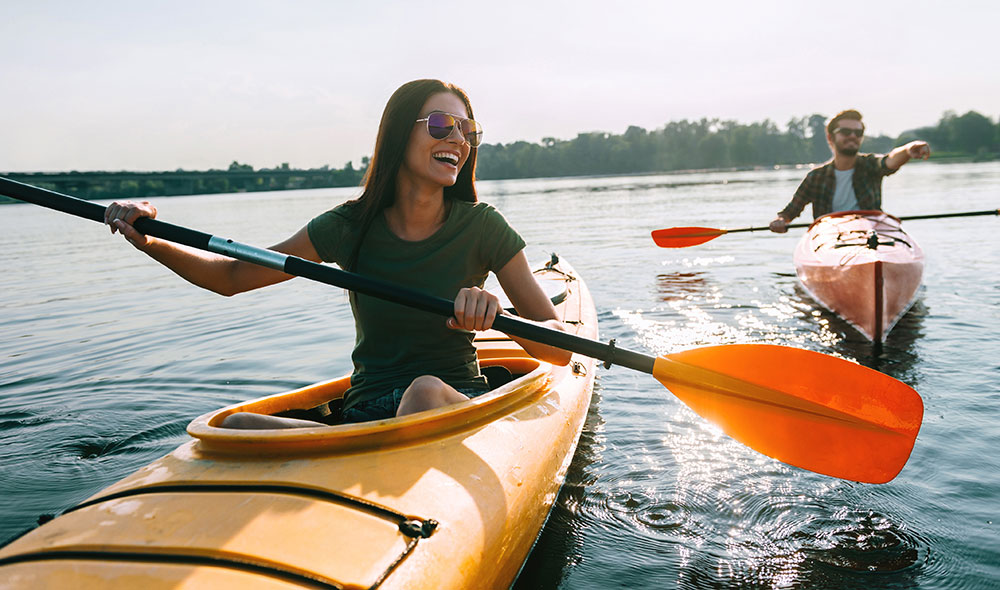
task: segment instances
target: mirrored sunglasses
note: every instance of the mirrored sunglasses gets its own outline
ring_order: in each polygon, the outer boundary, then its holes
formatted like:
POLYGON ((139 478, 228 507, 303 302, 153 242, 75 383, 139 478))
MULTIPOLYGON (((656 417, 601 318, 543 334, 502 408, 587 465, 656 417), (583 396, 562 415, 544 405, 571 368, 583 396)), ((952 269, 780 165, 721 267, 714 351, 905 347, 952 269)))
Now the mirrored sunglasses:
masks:
POLYGON ((461 136, 468 142, 471 147, 478 147, 481 143, 483 130, 480 124, 473 120, 446 113, 434 112, 423 118, 419 119, 415 122, 422 122, 426 121, 428 133, 435 139, 442 140, 451 136, 457 126, 460 130, 461 136))

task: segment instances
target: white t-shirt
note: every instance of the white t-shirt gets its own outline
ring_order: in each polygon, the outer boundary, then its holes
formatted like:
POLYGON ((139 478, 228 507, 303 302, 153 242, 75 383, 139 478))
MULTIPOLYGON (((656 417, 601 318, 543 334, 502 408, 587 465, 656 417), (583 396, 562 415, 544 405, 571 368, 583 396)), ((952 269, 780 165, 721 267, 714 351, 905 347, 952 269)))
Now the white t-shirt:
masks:
POLYGON ((840 170, 834 169, 836 184, 835 190, 832 202, 832 212, 851 210, 857 210, 859 206, 853 187, 853 180, 854 168, 847 170, 840 170))

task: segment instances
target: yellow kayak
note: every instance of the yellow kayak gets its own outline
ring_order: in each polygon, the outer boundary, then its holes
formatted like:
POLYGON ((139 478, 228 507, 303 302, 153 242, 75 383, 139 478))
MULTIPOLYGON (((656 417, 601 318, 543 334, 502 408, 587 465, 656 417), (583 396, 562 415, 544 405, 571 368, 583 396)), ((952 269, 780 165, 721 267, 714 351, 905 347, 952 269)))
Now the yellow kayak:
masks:
MULTIPOLYGON (((167 455, 0 549, 0 586, 6 589, 169 589, 434 588, 506 588, 514 582, 555 501, 572 458, 591 399, 596 361, 576 354, 568 367, 554 367, 531 358, 504 334, 490 330, 475 340, 484 374, 510 372, 509 382, 474 400, 410 416, 374 422, 290 430, 239 431, 217 427, 226 415, 240 411, 285 415, 334 407, 350 383, 347 376, 229 407, 198 417, 187 427, 192 439, 167 455)), ((571 334, 597 338, 597 316, 587 287, 565 262, 538 269, 535 276, 558 303, 556 308, 571 334)))

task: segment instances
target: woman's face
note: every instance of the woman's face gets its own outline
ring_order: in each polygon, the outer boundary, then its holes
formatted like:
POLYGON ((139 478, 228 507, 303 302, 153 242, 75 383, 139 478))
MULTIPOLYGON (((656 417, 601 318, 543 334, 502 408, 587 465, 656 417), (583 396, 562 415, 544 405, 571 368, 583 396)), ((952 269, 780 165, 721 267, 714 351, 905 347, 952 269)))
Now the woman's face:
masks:
MULTIPOLYGON (((427 132, 427 121, 415 122, 409 139, 403 164, 400 170, 400 180, 422 185, 427 184, 442 188, 454 185, 461 169, 469 157, 471 148, 462 136, 460 130, 456 129, 445 139, 435 139, 427 132)), ((441 112, 468 118, 468 114, 464 103, 460 97, 450 92, 442 92, 433 95, 427 100, 420 112, 418 119, 426 118, 430 113, 441 112)))

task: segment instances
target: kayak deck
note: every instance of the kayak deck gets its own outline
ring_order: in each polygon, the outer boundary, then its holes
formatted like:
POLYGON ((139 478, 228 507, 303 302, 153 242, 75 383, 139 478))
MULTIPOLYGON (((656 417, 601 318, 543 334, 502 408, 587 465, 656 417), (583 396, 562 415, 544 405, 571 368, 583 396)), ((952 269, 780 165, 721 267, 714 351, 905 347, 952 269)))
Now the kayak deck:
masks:
POLYGON ((879 211, 842 211, 818 218, 798 243, 794 255, 796 271, 801 284, 817 302, 849 323, 871 341, 881 344, 892 328, 914 303, 922 278, 924 263, 923 251, 913 238, 903 230, 899 219, 879 211))
MULTIPOLYGON (((187 429, 194 439, 72 509, 0 549, 0 576, 10 588, 240 588, 244 590, 290 588, 507 588, 517 576, 558 495, 590 405, 596 361, 576 355, 567 367, 554 367, 531 358, 505 335, 489 330, 475 340, 482 366, 506 366, 514 380, 470 401, 409 416, 367 423, 286 430, 231 430, 217 427, 226 415, 239 411, 273 413, 307 409, 339 398, 350 382, 344 377, 214 411, 194 420, 187 429)), ((586 286, 565 263, 535 273, 540 283, 551 280, 564 286, 564 299, 556 308, 568 331, 591 339, 597 336, 597 316, 586 286)))

